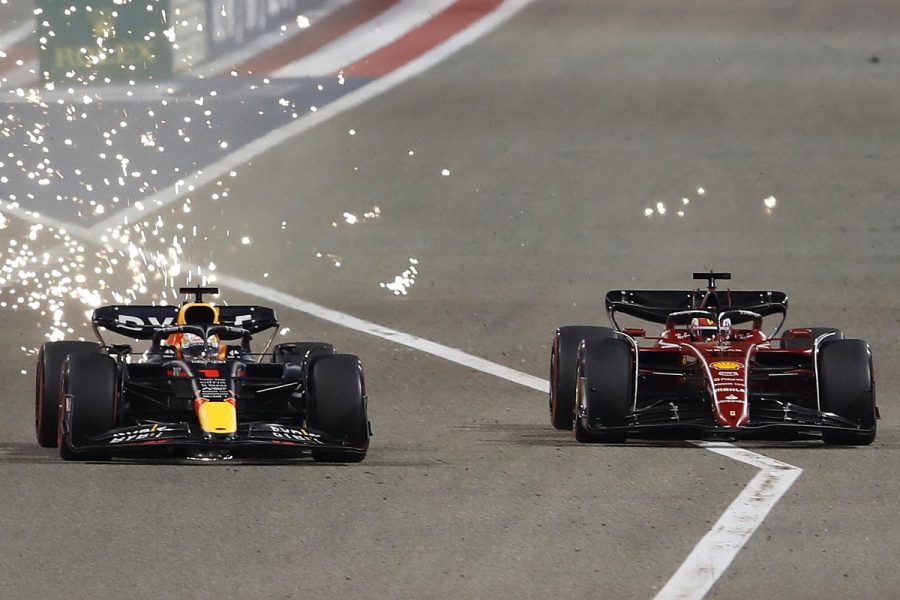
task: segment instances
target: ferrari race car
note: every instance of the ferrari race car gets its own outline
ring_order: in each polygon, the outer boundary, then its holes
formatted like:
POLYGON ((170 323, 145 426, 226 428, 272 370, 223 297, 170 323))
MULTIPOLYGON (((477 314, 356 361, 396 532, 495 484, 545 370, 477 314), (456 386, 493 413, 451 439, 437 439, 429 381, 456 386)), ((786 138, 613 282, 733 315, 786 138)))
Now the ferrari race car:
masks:
POLYGON ((360 462, 366 455, 370 434, 363 372, 357 355, 336 353, 331 344, 311 342, 281 343, 268 353, 279 326, 273 309, 260 306, 217 306, 203 301, 203 295, 219 293, 217 288, 196 287, 179 290, 196 298, 180 306, 114 305, 97 308, 92 315, 93 330, 100 342, 62 341, 44 343, 39 352, 36 373, 36 436, 41 447, 57 447, 65 460, 98 460, 121 454, 158 454, 210 460, 277 451, 289 454, 308 450, 318 462, 360 462), (128 344, 106 344, 100 329, 151 343, 144 353, 136 353, 128 344), (270 329, 274 330, 261 354, 251 351, 251 335, 270 329))
POLYGON ((707 289, 680 291, 654 290, 613 290, 606 294, 606 309, 613 327, 565 326, 558 329, 552 343, 550 378, 550 409, 552 425, 557 429, 572 430, 577 441, 591 443, 623 443, 627 437, 654 437, 665 435, 740 438, 752 437, 786 439, 819 436, 828 445, 868 445, 875 440, 877 412, 871 350, 864 340, 846 339, 840 329, 823 327, 793 328, 776 338, 786 318, 788 299, 784 292, 718 290, 716 280, 731 279, 730 273, 694 273, 694 279, 707 279, 707 289), (622 315, 665 326, 659 337, 649 336, 642 327, 620 327, 616 317, 622 315), (770 316, 779 321, 770 336, 763 333, 763 319, 770 316))

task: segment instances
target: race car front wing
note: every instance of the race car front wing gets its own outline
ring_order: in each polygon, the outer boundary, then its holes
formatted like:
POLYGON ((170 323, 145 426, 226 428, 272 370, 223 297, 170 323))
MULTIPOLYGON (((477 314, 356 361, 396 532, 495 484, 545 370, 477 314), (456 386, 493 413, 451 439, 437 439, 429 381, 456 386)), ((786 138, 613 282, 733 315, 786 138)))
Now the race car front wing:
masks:
POLYGON ((586 428, 590 431, 602 431, 625 430, 637 438, 644 434, 650 437, 678 432, 707 437, 750 438, 780 437, 821 432, 825 430, 837 430, 861 432, 866 431, 857 423, 830 412, 823 412, 784 400, 766 399, 751 399, 750 420, 745 426, 727 427, 717 423, 708 404, 697 402, 660 401, 626 414, 626 425, 615 427, 607 427, 592 419, 587 421, 586 428))
MULTIPOLYGON (((325 433, 298 426, 275 423, 253 422, 239 425, 236 432, 229 434, 213 434, 205 432, 198 426, 185 422, 147 422, 131 426, 114 429, 88 439, 86 444, 71 444, 74 451, 95 450, 104 450, 108 451, 146 449, 155 446, 210 448, 270 447, 277 448, 336 450, 361 450, 325 433)), ((68 436, 68 427, 65 432, 68 436)))

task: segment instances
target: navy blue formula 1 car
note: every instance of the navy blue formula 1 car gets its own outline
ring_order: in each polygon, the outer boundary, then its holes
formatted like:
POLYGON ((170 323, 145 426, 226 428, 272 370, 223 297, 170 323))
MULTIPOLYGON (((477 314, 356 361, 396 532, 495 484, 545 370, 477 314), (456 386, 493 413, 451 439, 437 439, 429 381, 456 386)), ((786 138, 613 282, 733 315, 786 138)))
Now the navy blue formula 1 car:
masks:
POLYGON ((59 341, 42 344, 37 360, 35 409, 37 442, 43 447, 57 447, 65 460, 103 460, 115 455, 170 455, 211 460, 245 455, 310 453, 315 460, 327 462, 360 462, 366 455, 371 434, 362 366, 357 356, 337 353, 331 344, 315 342, 281 343, 268 352, 279 327, 274 310, 263 306, 219 306, 203 301, 203 295, 219 293, 215 287, 180 288, 180 293, 194 295, 194 300, 180 305, 109 305, 94 310, 91 323, 99 342, 59 341), (106 344, 100 329, 150 343, 145 352, 135 352, 129 344, 106 344), (271 329, 273 333, 260 354, 251 349, 252 335, 271 329))
POLYGON ((739 438, 801 438, 814 436, 834 445, 868 445, 875 439, 877 412, 871 350, 864 340, 846 338, 841 330, 829 327, 792 328, 778 336, 787 313, 788 295, 779 291, 737 291, 717 289, 716 279, 730 279, 730 273, 695 273, 693 278, 709 280, 706 290, 613 290, 606 294, 606 310, 613 326, 565 326, 558 329, 552 343, 550 378, 550 412, 554 428, 573 431, 578 442, 624 442, 628 437, 687 436, 739 438), (619 326, 620 314, 664 326, 659 336, 648 335, 644 328, 619 326), (763 333, 763 318, 772 316, 780 321, 771 334, 763 333))

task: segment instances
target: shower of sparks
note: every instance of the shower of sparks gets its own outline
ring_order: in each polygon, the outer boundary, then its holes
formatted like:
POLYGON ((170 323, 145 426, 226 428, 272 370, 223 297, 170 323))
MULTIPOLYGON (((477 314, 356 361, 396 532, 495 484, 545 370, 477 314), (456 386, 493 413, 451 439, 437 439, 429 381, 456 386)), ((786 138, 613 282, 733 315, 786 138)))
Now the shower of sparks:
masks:
POLYGON ((416 283, 416 279, 418 274, 418 270, 417 266, 419 262, 416 258, 409 257, 409 267, 404 270, 400 275, 395 276, 393 281, 389 282, 383 282, 379 284, 381 288, 389 290, 396 296, 404 296, 408 295, 409 290, 416 283))
POLYGON ((334 267, 341 267, 343 260, 341 256, 330 253, 325 253, 318 251, 314 254, 318 258, 322 258, 326 259, 331 262, 334 267))
MULTIPOLYGON (((188 78, 172 84, 140 79, 134 65, 121 64, 126 78, 115 81, 96 72, 84 76, 73 71, 58 79, 15 88, 0 78, 0 92, 14 107, 0 113, 0 140, 8 141, 0 155, 0 230, 4 230, 7 246, 0 246, 0 309, 9 312, 34 311, 45 325, 41 332, 46 340, 68 339, 87 330, 93 309, 106 304, 180 303, 177 287, 194 282, 211 283, 226 265, 227 253, 252 244, 251 237, 238 230, 223 230, 193 217, 204 209, 226 210, 213 203, 228 198, 235 171, 201 189, 194 154, 211 151, 219 157, 239 149, 245 140, 229 137, 232 114, 222 113, 227 93, 215 89, 211 78, 201 86, 182 85, 188 78), (166 207, 154 196, 176 182, 182 199, 166 207), (38 210, 81 231, 81 238, 61 226, 39 223, 38 210), (26 213, 33 226, 10 218, 26 213), (90 240, 84 237, 84 229, 92 231, 90 240)), ((75 60, 98 66, 120 58, 115 14, 73 3, 68 14, 85 11, 100 17, 95 23, 93 35, 75 60)), ((144 41, 162 34, 176 51, 189 31, 204 32, 204 24, 174 8, 163 29, 145 36, 144 41)), ((297 98, 274 95, 261 99, 248 116, 279 114, 285 122, 304 113, 297 98)), ((343 213, 340 225, 357 226, 381 217, 380 207, 343 213)), ((56 35, 41 16, 34 40, 44 51, 56 35)), ((342 72, 334 78, 313 85, 319 93, 346 83, 342 72)), ((271 81, 257 76, 244 89, 264 89, 271 81)), ((316 254, 339 268, 344 258, 334 253, 316 254)), ((411 286, 415 279, 415 259, 401 278, 411 286)), ((302 30, 311 25, 309 18, 299 14, 295 25, 302 30)), ((269 229, 287 231, 288 220, 279 219, 269 229)), ((135 0, 115 0, 115 5, 128 5, 135 0)), ((219 3, 222 16, 227 16, 226 3, 219 3)), ((8 48, 1 48, 0 58, 8 58, 8 48)), ((188 68, 194 58, 180 58, 188 68)), ((224 86, 238 86, 234 81, 222 81, 224 86)), ((284 22, 292 26, 295 12, 284 22)), ((36 82, 43 74, 32 72, 36 82)))
MULTIPOLYGON (((372 210, 364 212, 361 219, 354 213, 348 211, 342 212, 342 218, 343 222, 350 225, 354 225, 381 218, 381 210, 378 206, 374 206, 372 210)), ((339 221, 334 221, 330 224, 333 228, 337 228, 339 225, 339 221)), ((286 222, 282 222, 282 229, 286 229, 286 222)))

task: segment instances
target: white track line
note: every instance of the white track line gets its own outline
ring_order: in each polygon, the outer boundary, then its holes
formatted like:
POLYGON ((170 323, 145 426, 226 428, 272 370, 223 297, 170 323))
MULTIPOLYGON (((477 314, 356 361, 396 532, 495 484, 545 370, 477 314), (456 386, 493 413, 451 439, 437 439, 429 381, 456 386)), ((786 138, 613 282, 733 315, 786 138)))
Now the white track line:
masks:
POLYGON ((276 70, 271 76, 277 78, 310 77, 325 76, 336 72, 344 66, 349 65, 396 40, 453 4, 457 0, 402 0, 398 4, 310 55, 276 70))
POLYGON ((698 543, 676 572, 656 596, 654 600, 699 600, 706 595, 776 504, 802 473, 801 468, 722 442, 693 442, 697 445, 724 456, 754 466, 760 470, 725 511, 711 529, 698 543))
POLYGON ((217 273, 216 283, 278 304, 338 325, 353 330, 371 335, 439 357, 471 369, 498 377, 544 393, 548 392, 548 381, 475 356, 454 348, 395 330, 298 298, 277 290, 230 276, 217 273))
MULTIPOLYGON (((655 600, 699 600, 704 597, 778 501, 801 473, 802 469, 726 443, 697 442, 701 447, 761 469, 723 514, 657 595, 655 600)), ((198 184, 207 183, 288 139, 326 120, 358 105, 427 70, 453 53, 494 29, 527 5, 532 0, 507 0, 500 8, 443 44, 388 75, 287 126, 275 131, 209 167, 193 180, 198 184)), ((383 338, 522 385, 546 393, 549 384, 544 380, 431 341, 394 330, 291 296, 286 293, 220 273, 216 280, 224 285, 351 329, 383 338)), ((133 210, 100 223, 89 230, 69 225, 65 229, 87 242, 96 243, 100 234, 122 222, 123 217, 146 215, 145 211, 133 210)), ((174 185, 144 201, 150 206, 161 207, 176 201, 182 195, 174 185)), ((15 210, 16 215, 30 221, 41 221, 31 211, 15 210)))

